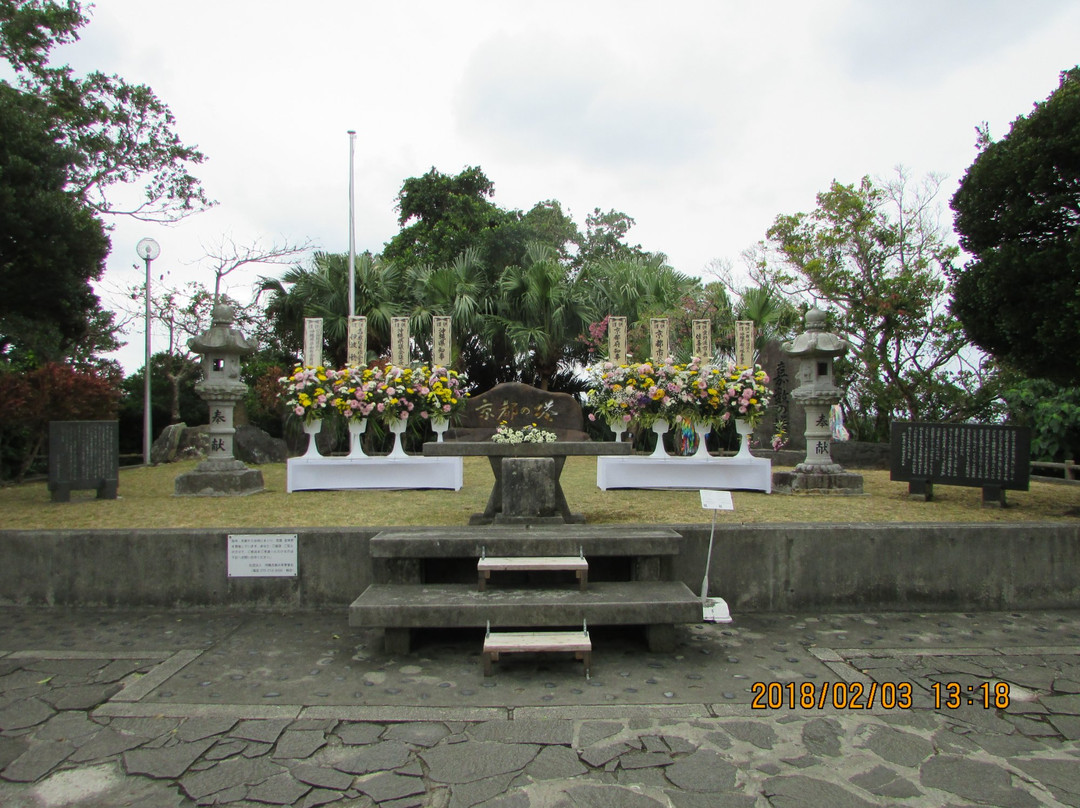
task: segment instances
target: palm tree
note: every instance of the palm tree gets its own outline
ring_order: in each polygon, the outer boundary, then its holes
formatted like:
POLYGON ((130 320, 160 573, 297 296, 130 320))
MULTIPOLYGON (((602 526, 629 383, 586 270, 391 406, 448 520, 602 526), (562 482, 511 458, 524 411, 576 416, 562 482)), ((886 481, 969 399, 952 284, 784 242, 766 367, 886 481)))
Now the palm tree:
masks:
MULTIPOLYGON (((261 278, 260 291, 270 292, 267 314, 286 347, 298 352, 302 343, 303 319, 310 317, 323 318, 328 364, 344 365, 347 358, 348 275, 346 255, 319 252, 315 254, 310 267, 296 266, 288 269, 280 279, 261 278)), ((389 346, 390 318, 398 315, 402 308, 401 301, 402 274, 392 262, 385 262, 379 257, 365 253, 357 258, 355 266, 356 314, 368 317, 368 347, 378 356, 389 346)))
POLYGON ((557 259, 556 251, 548 245, 531 243, 527 246, 524 266, 509 266, 503 272, 499 282, 500 297, 498 314, 489 320, 502 331, 518 359, 518 363, 526 377, 532 376, 541 389, 549 389, 563 362, 572 359, 577 337, 584 332, 595 313, 585 292, 587 286, 580 276, 575 277, 557 259))

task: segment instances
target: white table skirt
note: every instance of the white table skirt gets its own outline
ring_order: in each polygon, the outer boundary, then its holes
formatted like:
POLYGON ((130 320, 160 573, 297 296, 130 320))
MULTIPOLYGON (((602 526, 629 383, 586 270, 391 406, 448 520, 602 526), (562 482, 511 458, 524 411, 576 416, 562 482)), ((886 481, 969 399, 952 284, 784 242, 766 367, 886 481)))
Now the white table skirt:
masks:
POLYGON ((771 494, 772 479, 771 462, 768 458, 748 458, 720 457, 705 459, 672 456, 664 458, 634 456, 628 457, 597 457, 597 486, 603 490, 618 488, 647 489, 697 489, 758 490, 771 494))
POLYGON ((352 459, 347 457, 292 458, 287 461, 287 491, 357 489, 443 489, 460 490, 463 483, 463 461, 461 457, 431 457, 410 456, 403 458, 369 457, 352 459))

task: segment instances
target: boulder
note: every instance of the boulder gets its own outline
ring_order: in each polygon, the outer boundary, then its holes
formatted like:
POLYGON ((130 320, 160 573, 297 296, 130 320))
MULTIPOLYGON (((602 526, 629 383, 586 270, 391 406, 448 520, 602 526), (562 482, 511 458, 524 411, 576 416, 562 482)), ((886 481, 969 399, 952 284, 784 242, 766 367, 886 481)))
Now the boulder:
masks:
POLYGON ((234 456, 242 462, 260 465, 268 463, 283 463, 287 461, 288 453, 286 443, 283 439, 271 437, 268 433, 257 427, 249 425, 237 426, 233 440, 234 456))

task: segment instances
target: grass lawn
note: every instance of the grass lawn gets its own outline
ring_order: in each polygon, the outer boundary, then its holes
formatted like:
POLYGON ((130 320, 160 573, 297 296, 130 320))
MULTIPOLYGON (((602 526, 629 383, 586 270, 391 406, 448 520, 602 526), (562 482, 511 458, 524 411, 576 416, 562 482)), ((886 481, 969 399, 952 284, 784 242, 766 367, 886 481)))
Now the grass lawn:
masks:
MULTIPOLYGON (((464 487, 459 491, 326 491, 287 493, 285 464, 261 466, 267 491, 239 498, 178 498, 173 496, 175 476, 193 470, 196 461, 152 467, 121 470, 118 500, 95 500, 93 492, 74 492, 70 503, 53 503, 44 481, 0 488, 0 529, 217 528, 257 527, 465 525, 470 515, 483 510, 492 485, 492 475, 486 458, 465 458, 464 487)), ((1028 492, 1008 491, 1009 508, 982 508, 980 489, 936 485, 934 502, 908 502, 907 484, 890 482, 888 471, 863 471, 865 496, 841 497, 733 492, 735 511, 718 514, 718 522, 975 522, 1076 521, 1080 512, 1080 486, 1032 482, 1028 492)), ((674 524, 709 523, 712 512, 702 511, 697 491, 618 490, 602 491, 596 487, 596 458, 570 457, 565 466, 562 483, 571 511, 584 513, 589 523, 633 523, 674 524)))

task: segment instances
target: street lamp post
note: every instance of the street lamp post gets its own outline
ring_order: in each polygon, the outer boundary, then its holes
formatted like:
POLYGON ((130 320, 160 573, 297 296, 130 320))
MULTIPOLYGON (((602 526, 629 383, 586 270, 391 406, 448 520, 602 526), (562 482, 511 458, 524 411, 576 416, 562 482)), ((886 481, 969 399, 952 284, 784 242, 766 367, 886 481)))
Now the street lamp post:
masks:
POLYGON ((144 379, 144 464, 150 466, 152 435, 151 404, 151 262, 160 255, 160 246, 153 238, 142 238, 137 245, 137 254, 144 259, 146 272, 145 299, 145 350, 144 379))

